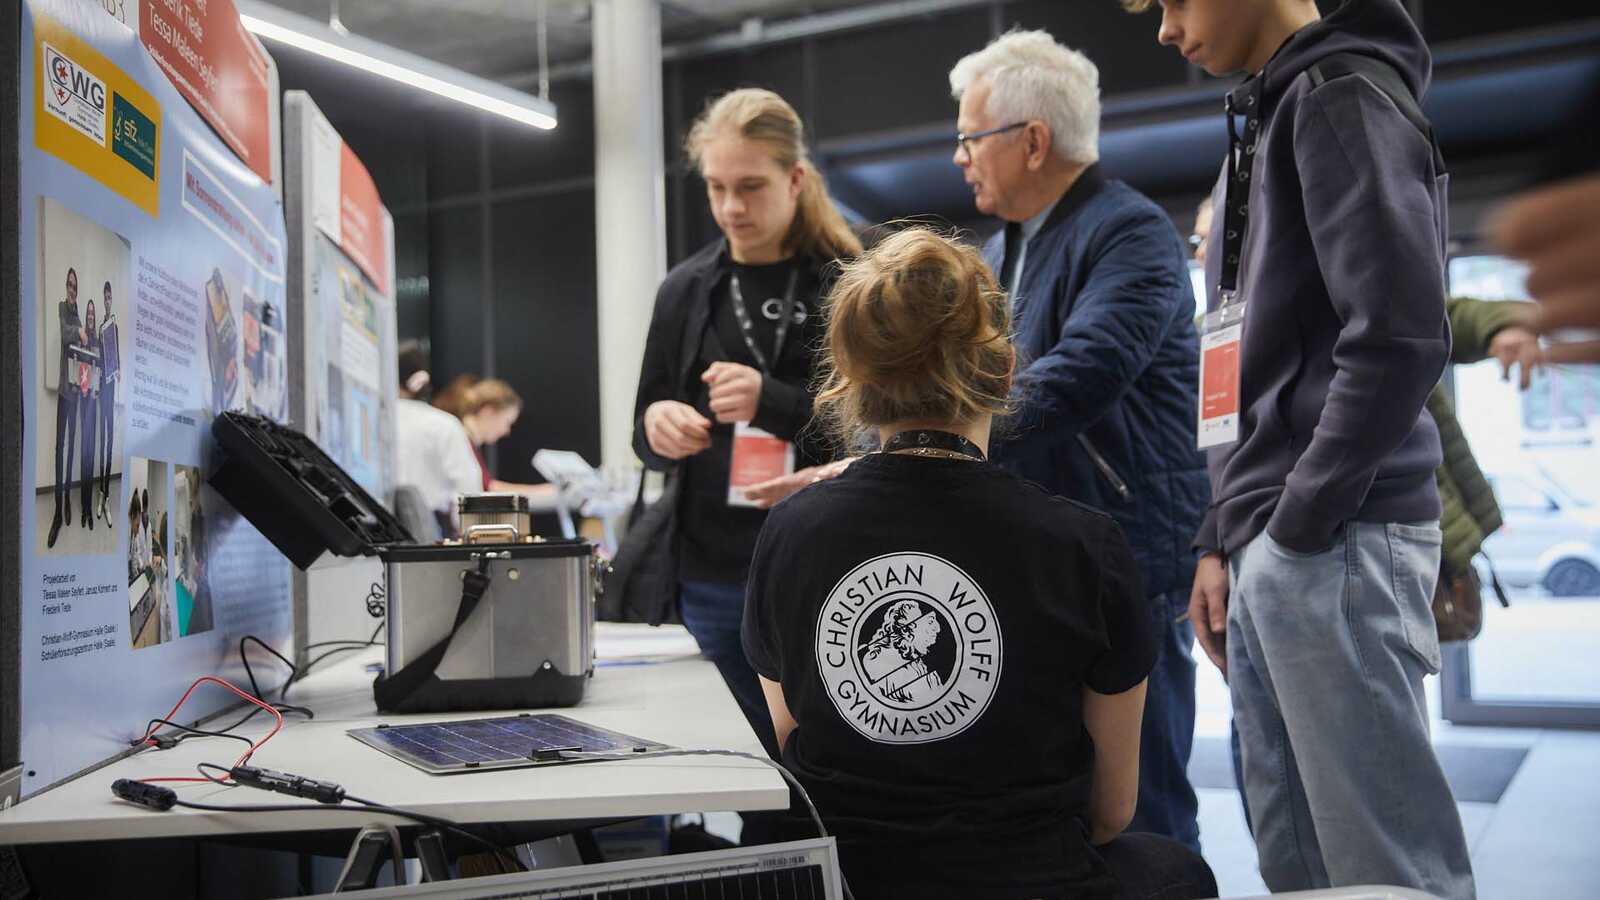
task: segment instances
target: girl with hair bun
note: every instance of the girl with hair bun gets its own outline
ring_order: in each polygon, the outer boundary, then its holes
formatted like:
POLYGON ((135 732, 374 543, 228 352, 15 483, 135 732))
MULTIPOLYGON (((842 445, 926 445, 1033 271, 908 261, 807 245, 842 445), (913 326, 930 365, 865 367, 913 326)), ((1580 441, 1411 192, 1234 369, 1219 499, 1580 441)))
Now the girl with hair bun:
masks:
POLYGON ((684 151, 704 179, 708 206, 722 236, 670 270, 658 291, 647 338, 636 402, 633 447, 647 468, 670 473, 662 505, 627 536, 614 567, 614 589, 622 616, 658 623, 679 614, 706 657, 715 663, 757 734, 776 752, 764 698, 740 648, 740 622, 748 561, 766 512, 744 486, 774 473, 774 467, 734 465, 734 451, 755 448, 787 469, 823 463, 824 449, 804 432, 813 415, 811 384, 823 327, 821 300, 830 266, 861 251, 860 243, 830 199, 822 177, 806 154, 803 124, 794 109, 777 93, 753 88, 732 91, 712 101, 691 126, 684 151))
POLYGON ((1008 334, 1009 303, 978 253, 924 228, 896 233, 844 268, 830 295, 818 414, 845 443, 872 432, 882 445, 834 478, 806 487, 772 509, 760 534, 750 567, 742 644, 767 698, 783 763, 805 786, 839 844, 841 865, 858 898, 1213 897, 1217 886, 1201 857, 1164 836, 1123 834, 1135 807, 1145 679, 1153 663, 1151 628, 1129 543, 1112 518, 1024 481, 986 460, 993 419, 1006 413, 1016 359, 1008 334))

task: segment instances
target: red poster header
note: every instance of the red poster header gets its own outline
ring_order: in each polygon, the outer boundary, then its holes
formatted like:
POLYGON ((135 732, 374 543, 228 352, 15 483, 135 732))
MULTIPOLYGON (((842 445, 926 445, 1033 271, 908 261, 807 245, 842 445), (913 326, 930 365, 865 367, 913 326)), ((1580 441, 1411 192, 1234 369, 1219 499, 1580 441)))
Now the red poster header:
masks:
POLYGON ((182 95, 207 120, 224 142, 269 185, 272 179, 270 122, 271 118, 270 60, 241 24, 233 0, 143 0, 145 14, 138 30, 142 42, 182 95))
POLYGON ((388 245, 384 223, 385 213, 376 186, 366 168, 348 146, 341 142, 340 177, 340 245, 345 252, 364 272, 381 293, 388 294, 388 245))

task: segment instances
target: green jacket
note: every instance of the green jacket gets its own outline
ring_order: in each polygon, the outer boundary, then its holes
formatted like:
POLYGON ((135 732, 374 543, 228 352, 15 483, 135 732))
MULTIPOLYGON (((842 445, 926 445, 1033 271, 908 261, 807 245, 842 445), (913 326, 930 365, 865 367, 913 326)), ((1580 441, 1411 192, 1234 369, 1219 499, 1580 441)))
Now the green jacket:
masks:
MULTIPOLYGON (((1464 573, 1488 536, 1501 526, 1502 518, 1494 494, 1476 462, 1443 385, 1435 387, 1426 405, 1438 425, 1443 451, 1443 462, 1436 473, 1442 507, 1443 557, 1445 571, 1464 573)), ((1452 335, 1452 364, 1471 364, 1487 359, 1489 342, 1502 328, 1523 322, 1527 305, 1512 301, 1493 302, 1466 298, 1451 298, 1446 302, 1452 335)))

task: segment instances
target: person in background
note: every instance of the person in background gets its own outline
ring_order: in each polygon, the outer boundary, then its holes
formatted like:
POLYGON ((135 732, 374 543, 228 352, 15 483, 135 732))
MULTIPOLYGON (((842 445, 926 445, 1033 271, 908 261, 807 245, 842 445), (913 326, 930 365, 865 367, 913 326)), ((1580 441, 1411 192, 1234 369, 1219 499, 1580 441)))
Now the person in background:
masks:
POLYGON ((432 391, 431 405, 459 418, 462 416, 468 390, 481 379, 476 375, 464 373, 456 376, 441 388, 432 391))
POLYGON ((521 398, 507 382, 497 378, 467 380, 461 393, 458 415, 466 433, 479 470, 481 490, 522 494, 532 499, 553 500, 557 489, 551 484, 536 485, 510 482, 493 477, 488 468, 482 449, 493 445, 508 435, 520 415, 523 406, 521 398))
POLYGON ((107 281, 103 287, 103 308, 98 340, 101 356, 98 397, 100 459, 98 515, 104 519, 108 527, 112 526, 109 492, 115 442, 115 413, 117 386, 120 376, 120 345, 119 326, 113 310, 111 282, 107 281))
POLYGON ((1197 205, 1195 221, 1189 240, 1193 259, 1202 266, 1205 264, 1214 209, 1213 201, 1209 195, 1197 205))
POLYGON ((396 408, 397 485, 414 487, 439 525, 441 535, 456 534, 457 499, 460 495, 480 492, 484 486, 481 466, 465 427, 457 416, 424 402, 431 389, 428 354, 419 342, 410 340, 402 343, 398 356, 399 396, 396 408))
MULTIPOLYGON (((1435 473, 1441 504, 1442 551, 1435 606, 1443 599, 1481 605, 1479 580, 1472 563, 1488 537, 1504 523, 1493 490, 1475 460, 1444 384, 1440 383, 1429 395, 1426 407, 1439 429, 1443 461, 1435 473)), ((1537 336, 1528 326, 1536 311, 1526 302, 1488 301, 1452 296, 1446 303, 1452 339, 1450 363, 1467 366, 1492 357, 1500 363, 1503 380, 1511 380, 1515 368, 1518 390, 1528 390, 1533 373, 1544 365, 1544 353, 1537 336)))
POLYGON ((825 462, 826 449, 803 433, 812 416, 812 378, 824 322, 820 307, 831 264, 860 252, 861 244, 830 199, 823 178, 806 155, 801 118, 781 96, 762 89, 740 89, 717 98, 694 120, 684 149, 704 179, 710 210, 723 236, 672 268, 656 294, 636 397, 633 447, 647 469, 670 472, 667 500, 671 516, 659 518, 655 535, 629 534, 629 541, 648 541, 655 572, 666 573, 641 585, 623 580, 624 602, 653 622, 664 621, 675 607, 706 657, 715 663, 756 733, 775 755, 771 724, 758 682, 739 646, 746 572, 765 511, 729 500, 736 427, 745 423, 793 446, 797 467, 825 462))
POLYGON ((959 109, 954 161, 973 190, 978 211, 1007 223, 985 246, 985 256, 1012 298, 1016 344, 1022 360, 1017 380, 1019 409, 995 444, 994 461, 1060 495, 1108 512, 1126 532, 1144 581, 1145 609, 1156 635, 1156 657, 1145 702, 1136 830, 1166 835, 1199 850, 1198 800, 1187 774, 1196 710, 1192 630, 1184 615, 1196 556, 1188 546, 1209 501, 1204 461, 1195 444, 1198 348, 1194 320, 1195 300, 1180 238, 1165 211, 1129 186, 1107 178, 1098 165, 1099 121, 1098 72, 1091 60, 1040 31, 1014 31, 958 61, 948 76, 959 109))
POLYGON ((1201 552, 1188 613, 1202 647, 1227 677, 1241 740, 1245 784, 1263 881, 1273 892, 1383 883, 1466 899, 1476 892, 1460 816, 1430 739, 1423 678, 1440 670, 1440 651, 1431 604, 1440 565, 1439 432, 1424 406, 1450 355, 1444 279, 1446 180, 1431 134, 1405 112, 1421 103, 1432 69, 1427 44, 1398 0, 1345 2, 1324 19, 1313 0, 1121 0, 1130 11, 1161 7, 1158 40, 1216 76, 1246 75, 1226 96, 1230 149, 1206 261, 1208 359, 1235 361, 1206 373, 1213 501, 1194 540, 1201 552))
POLYGON ((1563 338, 1546 349, 1548 360, 1554 363, 1600 363, 1600 175, 1593 174, 1520 195, 1497 212, 1489 229, 1501 250, 1530 264, 1527 289, 1539 303, 1539 313, 1531 325, 1538 333, 1563 338), (1567 339, 1566 328, 1587 330, 1567 339))
POLYGON ((66 297, 58 303, 57 312, 59 331, 56 431, 54 450, 54 514, 47 538, 47 548, 54 548, 63 523, 70 526, 72 517, 70 489, 74 455, 78 442, 78 392, 74 377, 77 368, 72 347, 86 343, 87 335, 83 328, 77 299, 79 284, 76 269, 68 268, 65 283, 66 297))
POLYGON ((1134 815, 1140 773, 1139 746, 1146 679, 1154 660, 1151 619, 1130 546, 1115 519, 1024 480, 985 459, 995 416, 1005 414, 1016 362, 1008 303, 979 253, 923 228, 891 235, 845 268, 828 301, 826 378, 816 404, 843 441, 864 430, 875 431, 884 449, 861 458, 833 479, 803 489, 773 509, 763 525, 750 567, 742 645, 761 679, 785 765, 806 788, 839 845, 841 866, 856 898, 1167 898, 1215 897, 1213 874, 1197 853, 1164 836, 1122 833, 1134 815))
POLYGON ((83 324, 84 337, 83 346, 87 359, 96 359, 96 363, 84 362, 79 364, 78 399, 81 444, 79 473, 80 477, 80 524, 90 530, 94 528, 95 516, 93 495, 98 454, 97 427, 100 416, 99 402, 100 370, 97 358, 99 354, 99 333, 95 302, 90 298, 86 303, 83 324))

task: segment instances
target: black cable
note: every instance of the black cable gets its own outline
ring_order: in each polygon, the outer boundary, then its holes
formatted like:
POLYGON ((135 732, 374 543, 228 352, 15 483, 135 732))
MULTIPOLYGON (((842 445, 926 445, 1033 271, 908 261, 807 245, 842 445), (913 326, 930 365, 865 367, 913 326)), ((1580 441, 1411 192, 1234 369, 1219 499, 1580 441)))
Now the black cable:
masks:
POLYGON ((253 742, 244 736, 217 731, 204 730, 187 726, 162 718, 152 718, 147 725, 146 733, 149 737, 136 739, 133 743, 137 745, 158 736, 151 731, 153 726, 158 724, 179 730, 185 733, 171 739, 173 746, 192 737, 220 737, 243 741, 248 745, 253 746, 253 742))
POLYGON ((266 703, 266 698, 262 695, 245 651, 245 645, 247 641, 252 641, 282 661, 290 670, 291 680, 297 672, 297 667, 287 658, 256 636, 247 634, 241 637, 239 644, 239 652, 242 663, 250 683, 252 695, 266 703))
MULTIPOLYGON (((290 675, 283 687, 295 678, 299 670, 290 660, 254 635, 245 635, 240 639, 239 650, 241 661, 250 683, 252 695, 264 702, 270 702, 262 694, 245 651, 245 645, 247 641, 253 642, 265 649, 289 667, 290 675)), ((314 719, 314 712, 306 707, 284 704, 270 704, 281 713, 291 713, 303 715, 308 719, 314 719)), ((259 708, 237 724, 241 725, 255 715, 259 708)), ((280 688, 280 701, 284 691, 280 688)))
POLYGON ((372 582, 369 588, 369 592, 365 600, 365 605, 370 616, 379 619, 384 618, 387 612, 386 601, 386 588, 381 582, 372 582))
POLYGON ((230 771, 228 768, 220 765, 202 762, 198 764, 197 768, 200 775, 209 781, 220 786, 227 787, 232 787, 237 786, 230 782, 226 782, 214 777, 207 773, 206 769, 210 768, 217 769, 226 773, 230 771))
POLYGON ((191 802, 179 799, 173 805, 199 810, 219 812, 235 812, 342 811, 386 814, 449 831, 483 846, 497 855, 508 852, 504 848, 466 829, 450 820, 374 803, 347 796, 348 805, 312 804, 260 805, 223 805, 191 802))

